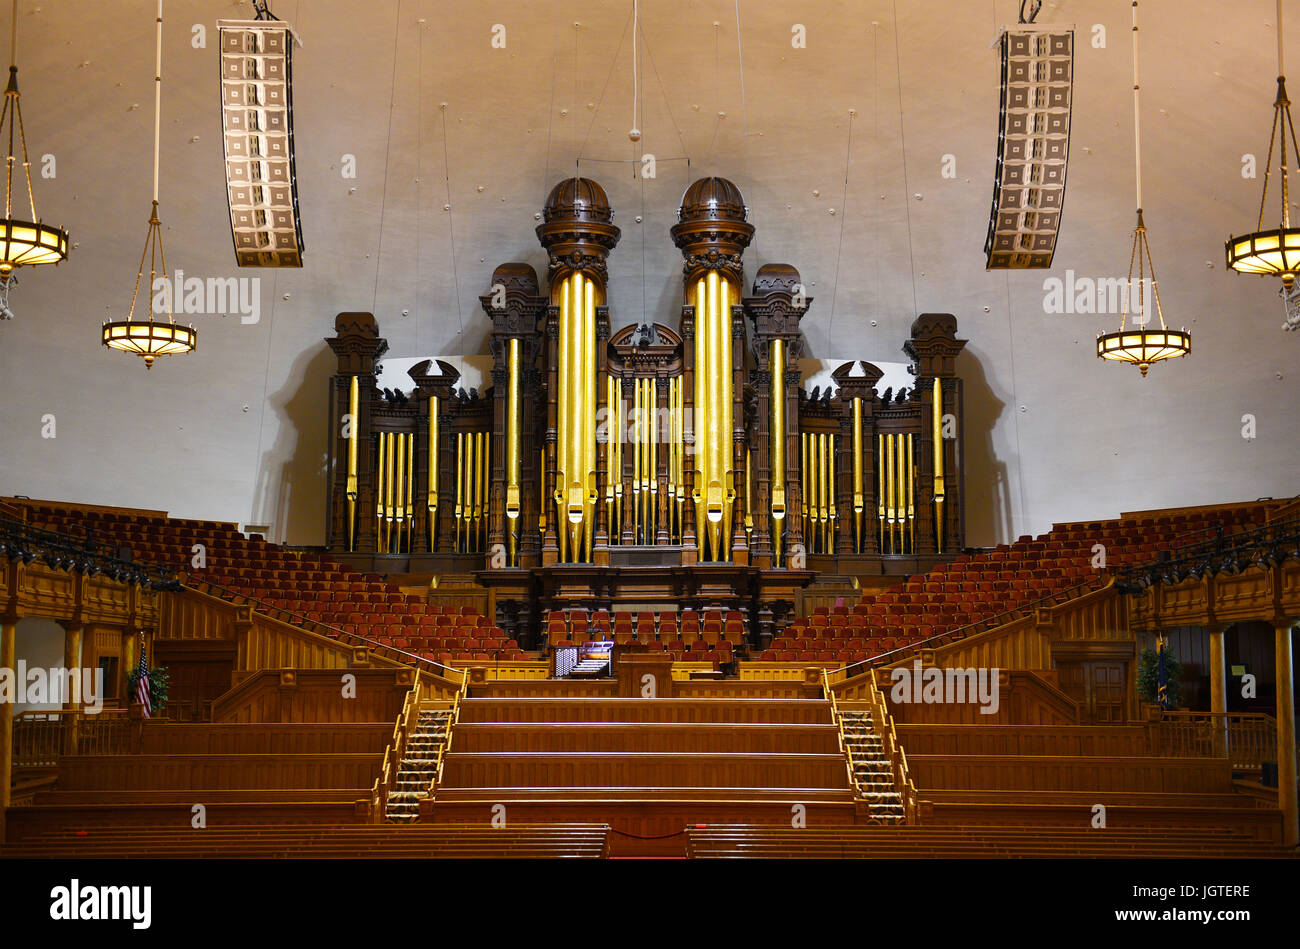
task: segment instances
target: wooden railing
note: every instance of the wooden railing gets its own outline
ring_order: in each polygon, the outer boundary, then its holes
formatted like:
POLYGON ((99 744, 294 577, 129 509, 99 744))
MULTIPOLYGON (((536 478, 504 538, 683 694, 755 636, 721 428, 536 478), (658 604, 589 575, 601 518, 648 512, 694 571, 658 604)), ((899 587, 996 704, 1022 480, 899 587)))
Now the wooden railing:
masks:
POLYGON ((129 718, 126 710, 106 710, 91 715, 81 710, 25 711, 16 716, 13 723, 13 763, 15 767, 39 767, 56 766, 63 755, 117 754, 137 751, 140 737, 140 721, 129 718))
POLYGON ((851 746, 846 743, 845 739, 842 719, 840 715, 834 692, 829 688, 825 669, 823 669, 821 679, 824 696, 830 704, 832 720, 836 727, 839 752, 844 756, 848 777, 849 785, 853 790, 855 798, 858 796, 855 767, 851 746))
POLYGON ((421 700, 422 684, 421 677, 417 675, 414 683, 406 695, 402 709, 395 723, 390 743, 385 750, 381 771, 372 788, 371 803, 371 822, 383 823, 386 818, 388 797, 399 772, 410 732, 418 717, 421 700))
POLYGON ((898 740, 892 716, 890 714, 883 694, 877 686, 874 675, 870 675, 869 682, 868 700, 873 707, 875 721, 879 723, 878 727, 883 739, 884 749, 890 761, 896 789, 904 805, 905 823, 912 825, 917 824, 919 815, 916 790, 909 773, 907 757, 898 740))
POLYGON ((462 684, 453 701, 452 710, 446 726, 444 741, 439 749, 434 774, 429 786, 426 790, 426 796, 431 798, 441 784, 446 757, 450 751, 454 733, 454 726, 458 723, 462 700, 468 693, 469 676, 467 670, 462 672, 462 684))
POLYGON ((1170 757, 1228 757, 1233 768, 1240 770, 1260 770, 1262 762, 1277 760, 1277 729, 1274 717, 1261 713, 1221 713, 1162 710, 1157 720, 1149 724, 1151 731, 1150 746, 1153 754, 1170 757))
POLYGON ((1092 577, 1083 582, 989 616, 975 622, 848 663, 829 672, 833 684, 854 678, 875 668, 890 666, 920 654, 924 650, 933 650, 979 635, 996 631, 1022 621, 1032 620, 1038 610, 1050 610, 1075 601, 1091 593, 1098 593, 1113 585, 1111 577, 1092 577))

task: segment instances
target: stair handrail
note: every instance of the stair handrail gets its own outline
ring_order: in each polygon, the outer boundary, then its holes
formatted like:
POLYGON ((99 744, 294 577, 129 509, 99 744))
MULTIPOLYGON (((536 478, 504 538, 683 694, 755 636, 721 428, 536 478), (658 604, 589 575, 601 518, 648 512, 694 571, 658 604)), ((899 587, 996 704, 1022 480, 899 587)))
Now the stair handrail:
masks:
POLYGON ((305 614, 275 606, 241 591, 210 580, 193 577, 182 571, 180 581, 182 588, 212 595, 209 590, 219 591, 217 598, 232 603, 236 598, 244 603, 253 604, 254 608, 271 617, 311 631, 321 632, 329 638, 354 646, 363 646, 373 653, 428 674, 449 678, 446 673, 459 673, 466 674, 466 670, 439 662, 340 628, 324 622, 307 618, 305 614), (428 667, 436 667, 447 672, 440 672, 428 667), (291 617, 287 621, 281 617, 291 617))
POLYGON ((431 798, 441 784, 446 756, 450 750, 454 733, 454 725, 458 723, 462 699, 468 696, 469 676, 467 670, 462 670, 462 682, 454 698, 452 707, 444 733, 444 740, 437 753, 434 771, 430 784, 426 791, 426 796, 431 798))
POLYGON ((386 816, 388 799, 404 756, 413 714, 417 717, 421 699, 422 681, 417 674, 414 684, 405 696, 403 706, 395 723, 390 743, 386 748, 380 774, 372 788, 372 822, 381 824, 386 816))
POLYGON ((1033 614, 1035 610, 1048 606, 1061 606, 1080 598, 1085 595, 1107 589, 1114 584, 1114 577, 1094 576, 1085 581, 974 622, 913 642, 904 644, 893 649, 844 664, 829 671, 833 673, 846 673, 850 669, 859 668, 858 675, 882 665, 888 665, 911 653, 963 639, 978 632, 992 631, 1033 614))
POLYGON ((829 688, 826 671, 823 667, 821 680, 823 695, 830 703, 832 722, 836 725, 839 750, 845 761, 849 784, 856 799, 861 796, 856 780, 854 762, 851 747, 845 740, 843 721, 838 709, 835 693, 829 688))
POLYGON ((893 718, 888 709, 883 692, 879 689, 874 672, 868 675, 868 699, 875 710, 880 724, 879 730, 888 753, 896 791, 904 803, 905 821, 910 824, 915 824, 917 812, 916 790, 911 778, 905 752, 898 741, 893 718))

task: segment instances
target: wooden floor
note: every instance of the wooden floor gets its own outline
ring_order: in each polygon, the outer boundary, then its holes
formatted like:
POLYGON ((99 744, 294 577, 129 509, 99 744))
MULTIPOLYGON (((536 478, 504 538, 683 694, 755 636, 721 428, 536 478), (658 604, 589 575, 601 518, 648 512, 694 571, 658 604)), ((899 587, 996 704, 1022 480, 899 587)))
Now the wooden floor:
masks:
POLYGON ((1297 852, 1282 846, 1243 838, 1227 830, 1158 828, 1121 830, 1037 827, 1031 828, 964 827, 954 828, 866 826, 792 829, 763 825, 731 825, 688 828, 688 855, 709 858, 905 859, 928 858, 957 859, 1010 858, 1042 859, 1117 858, 1223 859, 1294 858, 1297 852))
POLYGON ((538 824, 495 828, 487 824, 423 825, 381 825, 357 824, 334 826, 310 825, 234 826, 206 829, 103 828, 88 832, 47 832, 0 848, 0 858, 17 859, 211 858, 216 859, 257 858, 353 859, 590 858, 609 856, 609 826, 590 824, 538 824))

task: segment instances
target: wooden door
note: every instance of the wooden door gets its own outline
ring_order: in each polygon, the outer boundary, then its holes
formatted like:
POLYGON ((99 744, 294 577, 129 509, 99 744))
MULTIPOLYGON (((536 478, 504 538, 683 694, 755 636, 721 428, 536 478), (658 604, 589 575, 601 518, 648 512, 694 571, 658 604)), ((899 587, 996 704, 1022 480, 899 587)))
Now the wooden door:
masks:
POLYGON ((1057 671, 1061 689, 1079 704, 1080 724, 1113 724, 1126 722, 1126 685, 1127 663, 1110 661, 1073 662, 1058 662, 1057 671))
POLYGON ((1095 724, 1119 724, 1126 721, 1126 663, 1112 662, 1088 662, 1091 722, 1095 724))

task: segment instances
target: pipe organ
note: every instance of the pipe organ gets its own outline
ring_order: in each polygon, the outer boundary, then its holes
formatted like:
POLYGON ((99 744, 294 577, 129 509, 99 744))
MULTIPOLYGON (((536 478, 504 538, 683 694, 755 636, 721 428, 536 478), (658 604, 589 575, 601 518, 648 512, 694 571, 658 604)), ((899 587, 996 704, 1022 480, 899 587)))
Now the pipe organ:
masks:
POLYGON ((683 254, 683 302, 678 326, 643 318, 611 332, 606 261, 620 238, 605 191, 592 180, 571 177, 551 190, 536 232, 549 257, 545 286, 527 263, 500 264, 480 302, 489 321, 490 376, 467 390, 457 367, 428 359, 408 371, 410 382, 379 384, 386 344, 371 313, 339 313, 329 344, 339 361, 330 396, 328 544, 336 555, 374 571, 457 575, 496 589, 497 618, 525 642, 536 641, 543 610, 572 605, 611 609, 621 600, 738 608, 761 624, 788 608, 793 592, 820 572, 855 575, 916 573, 959 550, 964 542, 962 399, 954 362, 964 345, 949 314, 922 314, 902 348, 910 360, 911 386, 880 391, 884 371, 865 361, 845 362, 831 374, 831 383, 810 389, 800 322, 812 304, 795 267, 779 263, 761 266, 746 296, 742 257, 755 231, 738 188, 723 178, 704 178, 686 191, 670 237, 683 254))

